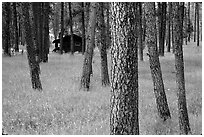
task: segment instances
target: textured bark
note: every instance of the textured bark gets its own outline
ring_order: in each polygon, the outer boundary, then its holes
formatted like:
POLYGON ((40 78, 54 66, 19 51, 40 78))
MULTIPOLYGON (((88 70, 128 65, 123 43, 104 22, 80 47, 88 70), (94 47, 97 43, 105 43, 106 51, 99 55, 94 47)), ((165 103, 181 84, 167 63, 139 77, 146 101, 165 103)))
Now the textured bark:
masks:
POLYGON ((172 3, 169 2, 168 6, 169 4, 168 17, 168 25, 167 28, 168 26, 167 32, 168 30, 167 37, 167 52, 170 52, 171 46, 171 23, 172 17, 171 19, 172 9, 172 3))
POLYGON ((158 113, 161 119, 165 120, 171 117, 170 114, 167 101, 163 82, 161 69, 159 60, 159 56, 157 51, 156 34, 156 27, 155 8, 155 4, 153 3, 145 3, 146 16, 147 32, 147 36, 146 40, 148 48, 149 56, 149 60, 151 73, 153 81, 154 90, 154 94, 155 94, 158 113))
POLYGON ((64 27, 64 2, 61 2, 61 26, 60 39, 60 54, 63 54, 62 45, 63 45, 63 41, 64 27))
MULTIPOLYGON (((189 29, 191 27, 190 22, 191 24, 190 15, 190 2, 188 2, 188 27, 189 29)), ((189 33, 188 36, 188 41, 190 42, 191 37, 191 33, 189 33)))
POLYGON ((99 6, 100 7, 99 10, 100 14, 99 21, 100 33, 101 40, 100 41, 101 45, 100 49, 101 59, 101 74, 102 86, 106 86, 110 84, 109 79, 108 70, 107 55, 107 50, 106 52, 107 47, 106 36, 106 31, 104 17, 104 4, 101 2, 99 6))
POLYGON ((143 61, 143 41, 142 36, 143 38, 142 29, 142 4, 140 1, 138 4, 138 12, 137 10, 138 14, 138 19, 139 17, 138 23, 138 27, 139 31, 138 29, 139 35, 139 40, 138 38, 139 42, 139 53, 140 61, 143 61))
POLYGON ((88 35, 88 39, 87 48, 85 54, 85 56, 83 66, 83 70, 81 80, 81 88, 82 88, 88 91, 90 87, 90 76, 92 72, 92 65, 93 51, 95 39, 95 35, 96 19, 96 8, 98 5, 97 3, 93 2, 92 1, 91 6, 90 19, 89 26, 90 26, 88 35))
POLYGON ((107 1, 106 6, 107 10, 106 11, 107 22, 105 23, 107 24, 106 29, 106 35, 107 33, 106 37, 106 41, 107 47, 106 45, 107 49, 110 49, 111 43, 111 36, 110 23, 110 16, 109 18, 110 14, 109 12, 110 8, 110 3, 108 2, 107 1))
POLYGON ((85 13, 84 9, 85 11, 84 6, 84 2, 81 3, 82 11, 82 55, 84 55, 85 49, 86 41, 85 37, 86 39, 85 32, 85 18, 84 11, 85 13))
POLYGON ((24 18, 24 26, 26 35, 25 36, 26 42, 27 44, 26 49, 27 47, 27 53, 28 61, 30 69, 31 78, 32 86, 33 89, 42 90, 42 87, 41 82, 39 77, 40 69, 38 62, 37 63, 35 55, 36 53, 35 51, 33 37, 31 24, 30 22, 29 7, 29 3, 26 2, 21 4, 23 5, 22 9, 23 14, 24 18))
POLYGON ((15 51, 18 52, 19 50, 19 42, 18 29, 17 16, 16 6, 16 2, 13 2, 13 16, 14 30, 14 35, 15 43, 14 41, 15 45, 15 51))
POLYGON ((43 56, 43 62, 48 62, 48 57, 50 44, 49 46, 50 42, 49 44, 49 2, 44 2, 44 6, 43 10, 44 10, 43 14, 43 18, 44 22, 43 20, 44 25, 43 23, 44 29, 43 28, 44 35, 43 33, 44 37, 43 35, 44 39, 44 43, 43 56))
POLYGON ((72 14, 71 2, 69 2, 69 11, 70 25, 70 30, 71 38, 70 42, 71 48, 71 55, 75 54, 74 53, 74 47, 73 34, 73 27, 72 14))
POLYGON ((194 22, 194 42, 196 42, 196 23, 197 15, 196 10, 197 12, 196 7, 196 2, 194 2, 194 15, 195 13, 194 22))
POLYGON ((111 103, 110 126, 110 134, 115 135, 134 135, 139 134, 138 103, 138 65, 137 44, 136 35, 135 37, 137 27, 136 24, 136 3, 111 3, 112 17, 112 22, 111 26, 112 34, 111 59, 112 63, 111 70, 111 103))
POLYGON ((175 61, 176 79, 177 90, 178 102, 179 120, 179 125, 181 133, 182 134, 189 134, 190 132, 190 128, 188 116, 186 100, 185 89, 185 85, 184 70, 183 51, 182 46, 182 42, 181 40, 183 36, 183 27, 182 14, 183 14, 180 6, 178 2, 176 3, 174 3, 175 9, 176 7, 175 12, 178 14, 175 14, 174 19, 175 24, 174 28, 175 40, 175 61))
POLYGON ((200 32, 199 25, 200 27, 199 22, 199 4, 200 3, 196 2, 196 15, 197 19, 196 17, 197 21, 196 19, 197 27, 197 46, 199 46, 199 30, 200 32))
MULTIPOLYGON (((173 32, 174 25, 173 16, 175 15, 174 11, 174 7, 172 6, 172 10, 171 17, 172 21, 171 19, 171 23, 172 35, 171 33, 172 37, 172 52, 174 53, 175 52, 175 48, 174 35, 174 30, 173 32)), ((170 2, 171 5, 173 5, 173 4, 174 3, 170 2)))
POLYGON ((166 2, 164 2, 160 3, 162 4, 158 3, 159 13, 159 55, 164 56, 164 45, 165 41, 166 27, 166 2))
POLYGON ((1 20, 3 21, 5 20, 6 21, 2 23, 3 25, 3 42, 4 54, 11 56, 10 51, 9 53, 10 46, 11 48, 10 35, 10 27, 11 17, 11 13, 10 9, 11 7, 9 2, 5 2, 3 8, 4 8, 3 10, 4 20, 1 20))

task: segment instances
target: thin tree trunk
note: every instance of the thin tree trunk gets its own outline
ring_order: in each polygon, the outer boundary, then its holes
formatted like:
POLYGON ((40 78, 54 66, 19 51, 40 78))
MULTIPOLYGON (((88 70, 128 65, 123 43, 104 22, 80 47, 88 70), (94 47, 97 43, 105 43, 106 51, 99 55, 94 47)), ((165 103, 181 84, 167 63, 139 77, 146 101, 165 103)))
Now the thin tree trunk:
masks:
POLYGON ((138 106, 138 60, 137 47, 136 30, 137 32, 136 19, 137 15, 136 6, 137 3, 111 3, 112 17, 112 22, 111 26, 112 34, 111 59, 112 63, 111 70, 111 103, 110 126, 110 134, 115 135, 139 135, 139 121, 138 117, 139 113, 138 106))
MULTIPOLYGON (((188 28, 189 30, 191 26, 190 23, 191 25, 190 14, 190 2, 188 2, 188 28)), ((189 32, 188 35, 188 40, 190 43, 191 36, 191 32, 189 32)))
POLYGON ((43 62, 48 62, 49 46, 50 48, 49 43, 49 2, 44 2, 44 10, 43 8, 44 12, 43 15, 44 13, 44 51, 43 55, 44 53, 43 58, 43 62))
POLYGON ((107 23, 106 30, 106 35, 107 33, 106 39, 107 49, 110 49, 111 41, 111 36, 110 23, 110 18, 109 20, 110 16, 109 18, 110 12, 109 14, 110 7, 110 3, 108 2, 106 3, 107 7, 106 5, 107 10, 106 11, 107 21, 106 25, 107 23))
POLYGON ((164 56, 164 45, 165 41, 166 27, 166 2, 162 2, 162 3, 158 5, 159 11, 159 55, 164 56))
POLYGON ((83 66, 83 70, 81 80, 81 88, 82 88, 88 91, 90 87, 90 77, 92 69, 92 65, 93 51, 95 39, 95 35, 96 19, 96 8, 98 4, 94 2, 92 2, 91 5, 90 20, 89 20, 90 22, 89 27, 90 25, 88 36, 89 37, 88 40, 87 51, 86 49, 85 56, 83 66))
POLYGON ((171 117, 170 114, 167 101, 165 92, 164 87, 162 76, 161 68, 160 66, 159 57, 157 49, 156 36, 156 25, 155 8, 155 4, 153 3, 148 3, 145 3, 146 16, 147 24, 147 43, 149 55, 150 68, 153 81, 154 91, 155 94, 157 107, 158 113, 161 119, 165 120, 171 117))
POLYGON ((187 23, 188 19, 187 21, 187 8, 184 7, 184 18, 185 32, 185 37, 184 35, 185 41, 186 46, 187 45, 188 39, 188 38, 187 35, 188 37, 187 32, 188 24, 187 23))
POLYGON ((200 3, 196 2, 196 8, 197 16, 196 14, 197 20, 197 46, 199 46, 199 30, 200 32, 199 25, 200 27, 199 22, 199 4, 200 3))
POLYGON ((63 41, 64 27, 64 2, 61 2, 61 26, 60 39, 60 54, 63 54, 63 41))
POLYGON ((171 19, 171 24, 172 34, 171 32, 172 38, 172 51, 174 54, 175 50, 174 37, 174 33, 173 29, 174 27, 174 23, 173 18, 175 14, 174 11, 174 7, 172 6, 173 4, 174 3, 170 2, 171 7, 172 7, 171 17, 172 21, 171 19))
POLYGON ((69 11, 70 25, 70 30, 71 38, 70 42, 71 48, 71 55, 75 54, 74 53, 74 45, 73 32, 73 27, 72 14, 71 6, 71 2, 69 2, 69 11))
POLYGON ((109 79, 108 70, 107 55, 107 50, 106 52, 107 47, 106 36, 106 31, 104 17, 104 12, 102 11, 106 10, 104 8, 104 4, 101 2, 99 6, 100 7, 99 10, 100 14, 99 25, 101 29, 100 28, 100 33, 101 41, 100 39, 101 46, 100 50, 101 58, 101 74, 102 82, 102 86, 106 86, 110 84, 109 79))
POLYGON ((139 33, 139 51, 140 61, 143 61, 143 41, 142 36, 143 38, 142 29, 142 4, 140 1, 138 4, 138 12, 137 10, 138 14, 138 18, 139 18, 138 22, 139 20, 138 25, 139 31, 138 29, 139 33))
POLYGON ((84 13, 85 11, 84 6, 84 2, 81 3, 82 11, 82 55, 84 55, 86 42, 85 29, 85 18, 84 13))
POLYGON ((172 17, 171 19, 172 14, 171 16, 172 12, 172 5, 169 1, 169 5, 168 3, 169 7, 168 16, 168 33, 167 37, 168 35, 167 40, 167 52, 170 52, 171 46, 171 23, 172 17))
POLYGON ((194 2, 194 16, 195 14, 194 21, 194 42, 196 42, 196 21, 197 17, 196 8, 196 2, 194 2))
POLYGON ((18 29, 17 16, 16 6, 16 2, 13 2, 13 6, 14 20, 14 30, 15 32, 14 33, 15 37, 14 35, 15 43, 15 52, 19 52, 19 42, 18 29))
POLYGON ((29 3, 27 2, 22 3, 23 7, 22 6, 22 11, 25 18, 24 19, 24 26, 26 35, 25 36, 26 41, 27 45, 26 47, 27 49, 28 62, 29 64, 31 77, 32 87, 33 89, 42 90, 42 87, 41 82, 39 77, 40 71, 40 67, 37 61, 36 60, 35 53, 36 55, 35 51, 32 33, 32 28, 30 22, 29 7, 29 3))
POLYGON ((175 40, 175 60, 176 78, 176 82, 177 88, 178 94, 177 92, 178 100, 179 119, 179 125, 181 133, 182 134, 188 134, 190 133, 190 129, 188 116, 186 100, 185 89, 185 85, 184 70, 183 51, 182 46, 182 42, 181 40, 183 36, 183 23, 182 19, 183 14, 179 4, 177 1, 175 4, 174 2, 175 9, 176 7, 175 11, 177 15, 174 19, 175 24, 174 28, 175 40))

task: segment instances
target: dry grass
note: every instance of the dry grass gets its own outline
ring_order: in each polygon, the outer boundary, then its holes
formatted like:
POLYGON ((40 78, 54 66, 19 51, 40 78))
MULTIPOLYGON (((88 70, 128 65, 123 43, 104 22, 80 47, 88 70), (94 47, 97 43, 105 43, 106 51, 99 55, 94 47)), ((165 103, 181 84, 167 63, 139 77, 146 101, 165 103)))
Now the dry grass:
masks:
MULTIPOLYGON (((98 53, 95 54, 94 59, 93 76, 91 79, 91 89, 89 92, 83 91, 79 91, 80 77, 82 70, 83 56, 77 54, 72 57, 69 55, 60 55, 51 53, 49 57, 49 63, 45 64, 41 64, 41 77, 43 88, 42 92, 32 90, 31 85, 28 64, 26 56, 27 55, 11 57, 2 57, 2 117, 4 130, 9 134, 101 134, 109 134, 109 116, 110 110, 109 106, 110 92, 110 87, 101 87, 100 76, 100 57, 98 53)), ((176 86, 174 68, 174 56, 167 52, 164 57, 160 58, 167 97, 172 117, 172 119, 164 123, 161 122, 157 116, 156 106, 154 97, 151 77, 149 69, 148 57, 144 56, 145 62, 139 62, 139 108, 140 112, 139 116, 140 120, 140 134, 179 134, 177 107, 176 86)), ((196 47, 194 43, 190 43, 192 44, 184 47, 185 68, 186 92, 188 109, 191 129, 193 134, 202 134, 202 51, 201 47, 196 47)), ((110 55, 109 57, 109 68, 110 66, 110 55)))

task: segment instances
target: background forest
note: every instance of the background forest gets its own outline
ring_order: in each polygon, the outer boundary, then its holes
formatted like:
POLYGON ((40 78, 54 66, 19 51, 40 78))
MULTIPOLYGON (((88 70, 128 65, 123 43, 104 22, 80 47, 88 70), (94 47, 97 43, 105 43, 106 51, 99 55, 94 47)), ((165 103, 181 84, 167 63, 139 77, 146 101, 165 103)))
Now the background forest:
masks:
POLYGON ((2 2, 2 126, 2 134, 38 134, 42 135, 47 134, 61 135, 72 134, 106 134, 117 135, 131 134, 152 135, 159 134, 189 134, 198 135, 202 134, 202 2, 103 2, 2 2))

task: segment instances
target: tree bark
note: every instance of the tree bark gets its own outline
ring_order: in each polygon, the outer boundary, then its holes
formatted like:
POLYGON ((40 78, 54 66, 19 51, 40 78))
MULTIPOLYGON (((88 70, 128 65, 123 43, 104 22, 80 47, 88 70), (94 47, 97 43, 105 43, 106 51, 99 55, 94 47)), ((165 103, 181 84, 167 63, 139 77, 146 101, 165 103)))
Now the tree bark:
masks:
POLYGON ((85 18, 84 13, 85 11, 84 6, 84 2, 81 3, 82 11, 82 55, 84 55, 86 42, 85 29, 85 18))
POLYGON ((137 44, 136 33, 137 29, 136 22, 137 13, 136 8, 136 3, 111 3, 112 17, 112 22, 111 26, 112 34, 111 59, 112 63, 111 70, 111 103, 110 126, 110 134, 115 135, 139 135, 139 125, 138 112, 139 114, 138 105, 138 63, 137 44))
POLYGON ((11 14, 11 10, 10 12, 11 7, 10 2, 5 2, 3 6, 4 6, 3 9, 4 7, 3 11, 4 9, 3 13, 5 22, 3 22, 3 42, 4 46, 3 44, 4 50, 4 54, 7 55, 11 56, 10 52, 9 50, 11 46, 10 37, 10 30, 11 14))
POLYGON ((175 43, 175 62, 176 78, 177 92, 178 102, 179 120, 179 125, 181 133, 182 134, 189 134, 190 132, 190 128, 188 116, 186 100, 185 87, 184 68, 183 54, 182 43, 181 39, 183 38, 183 23, 182 18, 183 12, 178 2, 176 2, 174 6, 175 6, 175 14, 174 19, 175 25, 174 25, 175 43))
POLYGON ((44 34, 43 34, 44 36, 44 43, 43 58, 43 62, 48 62, 49 46, 50 48, 49 41, 49 4, 51 3, 47 2, 44 2, 44 6, 43 11, 44 9, 43 15, 44 19, 43 19, 44 21, 43 22, 44 30, 43 28, 44 34))
POLYGON ((195 14, 194 21, 194 42, 196 42, 196 21, 197 17, 196 8, 196 2, 194 2, 194 16, 195 14))
POLYGON ((100 14, 99 17, 100 15, 99 19, 100 35, 101 39, 100 41, 101 45, 100 49, 101 59, 101 74, 102 82, 102 86, 106 86, 110 84, 109 80, 108 69, 107 57, 107 53, 106 49, 107 49, 106 35, 106 31, 104 17, 104 12, 102 11, 106 10, 104 8, 104 4, 101 2, 99 6, 100 7, 99 10, 100 14))
POLYGON ((156 25, 155 8, 155 4, 153 3, 145 3, 146 16, 147 32, 147 36, 146 40, 148 48, 149 60, 151 73, 153 81, 154 91, 154 95, 155 93, 157 107, 158 113, 160 117, 164 121, 169 118, 171 117, 170 114, 167 101, 163 82, 161 69, 159 60, 159 56, 157 51, 156 34, 156 25))
POLYGON ((197 20, 196 19, 197 25, 197 46, 199 46, 199 30, 200 32, 199 25, 200 27, 199 22, 199 4, 200 3, 196 2, 196 12, 197 16, 196 14, 197 20))
POLYGON ((138 4, 138 12, 137 10, 138 14, 138 19, 139 17, 138 23, 138 27, 139 31, 138 29, 139 35, 139 40, 138 38, 139 42, 139 53, 140 61, 143 61, 143 41, 142 36, 143 38, 142 29, 142 4, 140 1, 138 4))
MULTIPOLYGON (((190 2, 188 2, 188 29, 192 28, 191 27, 190 13, 190 2)), ((191 36, 191 32, 189 32, 188 35, 188 42, 190 42, 191 36)))
POLYGON ((26 35, 25 36, 26 41, 27 45, 26 47, 27 49, 27 53, 28 61, 30 69, 31 78, 32 86, 33 89, 42 90, 42 87, 39 75, 40 73, 40 68, 39 64, 36 60, 36 58, 35 54, 36 54, 34 46, 32 27, 31 27, 29 11, 29 3, 27 2, 22 3, 22 6, 23 4, 22 10, 24 18, 24 26, 26 35))
POLYGON ((107 23, 106 30, 106 35, 107 33, 106 37, 106 41, 107 47, 106 45, 107 49, 110 49, 111 43, 111 36, 110 23, 110 16, 109 18, 110 14, 109 12, 110 8, 110 3, 108 2, 105 4, 107 5, 106 8, 107 8, 106 12, 107 20, 106 25, 107 23))
MULTIPOLYGON (((174 30, 173 32, 174 25, 173 16, 175 15, 174 11, 174 7, 172 6, 172 10, 171 17, 172 21, 171 22, 172 32, 171 36, 172 34, 172 52, 174 53, 175 52, 175 48, 174 35, 174 30)), ((173 4, 174 3, 170 2, 171 5, 173 5, 173 4)))
POLYGON ((64 2, 61 2, 61 26, 60 39, 60 54, 63 54, 63 50, 62 49, 63 45, 63 41, 64 27, 64 2))
POLYGON ((14 31, 15 31, 14 33, 15 37, 14 35, 15 43, 15 51, 18 52, 19 52, 19 42, 18 29, 17 16, 16 6, 16 2, 13 2, 13 11, 14 17, 13 22, 14 20, 13 24, 14 22, 14 31))
POLYGON ((91 3, 91 8, 89 24, 90 28, 89 29, 88 38, 88 42, 87 49, 86 49, 84 61, 83 66, 83 70, 81 80, 81 88, 82 88, 88 91, 90 87, 90 76, 92 72, 92 64, 93 52, 95 37, 96 18, 96 8, 98 4, 94 2, 91 3))
POLYGON ((166 27, 166 2, 164 2, 160 3, 162 4, 158 3, 159 13, 159 55, 164 56, 164 45, 165 41, 166 27))
POLYGON ((70 43, 71 51, 71 55, 75 54, 74 53, 74 45, 73 32, 73 25, 72 16, 72 12, 71 8, 72 10, 71 6, 71 2, 69 2, 69 11, 70 25, 70 30, 71 38, 70 43))
POLYGON ((170 52, 171 46, 171 23, 172 17, 171 19, 172 9, 172 3, 170 2, 167 4, 169 5, 168 18, 168 27, 167 32, 168 30, 167 39, 167 52, 170 52))

